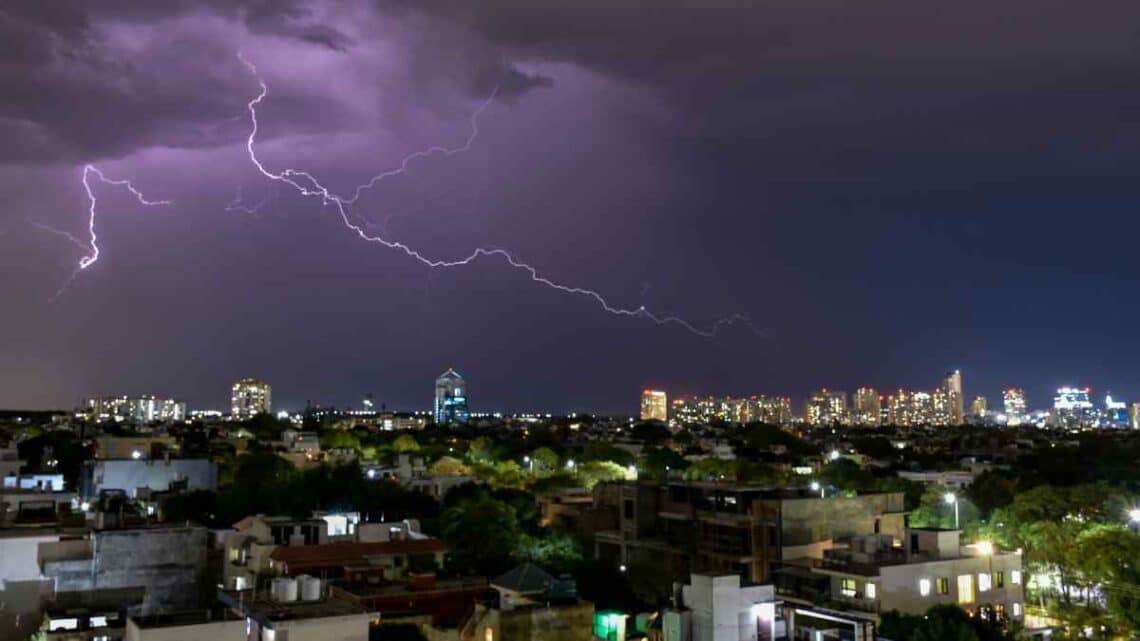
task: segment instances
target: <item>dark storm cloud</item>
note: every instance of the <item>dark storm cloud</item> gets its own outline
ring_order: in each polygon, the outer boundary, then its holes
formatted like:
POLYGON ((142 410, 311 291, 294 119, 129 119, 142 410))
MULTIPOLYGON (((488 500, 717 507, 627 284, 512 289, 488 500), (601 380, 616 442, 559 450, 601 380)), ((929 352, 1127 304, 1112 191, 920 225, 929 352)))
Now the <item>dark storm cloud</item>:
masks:
POLYGON ((420 11, 462 25, 521 59, 573 62, 634 83, 661 88, 687 113, 680 133, 709 144, 747 140, 770 146, 794 164, 803 153, 815 156, 817 146, 833 147, 835 163, 853 167, 873 157, 879 162, 913 162, 884 158, 885 154, 937 150, 943 153, 1004 152, 1034 154, 1052 150, 1086 155, 1140 136, 1140 5, 1128 0, 1107 0, 1085 3, 1057 0, 963 1, 903 0, 784 0, 724 3, 548 0, 380 0, 379 5, 393 15, 420 11))
MULTIPOLYGON (((6 89, 0 97, 0 134, 6 142, 0 153, 0 163, 82 162, 125 155, 150 147, 206 147, 237 142, 245 132, 244 105, 257 85, 235 58, 236 50, 260 41, 264 65, 283 67, 298 62, 298 69, 322 52, 343 55, 346 68, 354 62, 376 65, 391 54, 377 49, 385 43, 395 43, 409 69, 409 86, 430 94, 439 93, 433 83, 441 76, 460 76, 468 94, 483 97, 498 85, 500 98, 508 99, 535 87, 548 86, 551 80, 515 68, 480 36, 438 22, 401 27, 364 2, 307 0, 162 0, 139 2, 121 0, 45 2, 24 0, 0 6, 0 82, 6 89), (443 45, 452 55, 438 56, 443 45)), ((348 104, 366 90, 337 96, 310 82, 298 71, 295 78, 275 78, 273 99, 277 129, 264 132, 263 140, 281 131, 290 135, 350 128, 355 124, 348 104)), ((436 101, 437 97, 404 97, 408 105, 436 101)))
POLYGON ((233 38, 177 23, 178 18, 234 20, 250 33, 266 34, 339 51, 349 45, 349 38, 332 27, 311 21, 309 12, 298 4, 283 2, 40 2, 33 0, 6 4, 0 10, 0 81, 5 88, 0 102, 0 134, 6 141, 0 161, 10 163, 81 161, 126 154, 149 146, 196 147, 234 140, 245 124, 238 122, 245 97, 255 86, 233 57, 239 43, 233 38), (143 46, 121 43, 124 28, 154 29, 143 46))

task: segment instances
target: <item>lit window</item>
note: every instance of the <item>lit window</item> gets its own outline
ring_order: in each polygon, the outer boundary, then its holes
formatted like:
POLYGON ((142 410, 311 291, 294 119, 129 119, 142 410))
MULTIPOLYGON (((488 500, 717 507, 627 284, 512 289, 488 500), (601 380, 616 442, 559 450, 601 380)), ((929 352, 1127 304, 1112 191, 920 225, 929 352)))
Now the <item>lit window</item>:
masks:
POLYGON ((993 587, 998 589, 1004 588, 1005 581, 1004 580, 1004 571, 999 571, 994 573, 993 578, 993 587))
POLYGON ((929 596, 931 589, 931 583, 929 579, 921 579, 919 582, 919 591, 921 596, 929 596))
POLYGON ((1010 574, 1010 578, 1011 584, 1016 585, 1020 585, 1022 579, 1021 570, 1012 570, 1010 574))
POLYGON ((865 594, 866 598, 871 599, 877 598, 877 591, 875 583, 867 582, 865 589, 865 594))
POLYGON ((854 579, 844 578, 841 583, 841 594, 846 597, 854 597, 856 593, 856 582, 854 579))
POLYGON ((1022 611, 1021 605, 1019 602, 1015 602, 1011 604, 1012 616, 1017 617, 1021 617, 1022 611))
POLYGON ((946 577, 941 577, 937 579, 937 586, 936 593, 939 595, 945 595, 949 594, 949 579, 946 577))
POLYGON ((959 575, 957 579, 958 599, 958 604, 968 604, 974 602, 974 588, 973 575, 967 574, 965 575, 959 575))
POLYGON ((978 592, 986 592, 990 589, 991 585, 991 576, 986 573, 978 573, 978 592))
POLYGON ((483 637, 483 641, 494 641, 494 633, 493 629, 489 626, 485 626, 484 631, 483 637))

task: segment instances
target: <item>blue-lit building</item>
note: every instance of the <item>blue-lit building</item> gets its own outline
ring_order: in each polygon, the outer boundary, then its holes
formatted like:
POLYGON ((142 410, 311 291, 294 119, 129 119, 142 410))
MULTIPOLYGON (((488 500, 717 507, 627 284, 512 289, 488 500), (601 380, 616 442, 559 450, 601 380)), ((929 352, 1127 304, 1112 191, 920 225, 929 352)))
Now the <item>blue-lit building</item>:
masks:
POLYGON ((439 425, 444 425, 452 423, 466 423, 470 416, 468 407, 465 382, 461 376, 450 368, 436 379, 433 415, 435 423, 439 425))

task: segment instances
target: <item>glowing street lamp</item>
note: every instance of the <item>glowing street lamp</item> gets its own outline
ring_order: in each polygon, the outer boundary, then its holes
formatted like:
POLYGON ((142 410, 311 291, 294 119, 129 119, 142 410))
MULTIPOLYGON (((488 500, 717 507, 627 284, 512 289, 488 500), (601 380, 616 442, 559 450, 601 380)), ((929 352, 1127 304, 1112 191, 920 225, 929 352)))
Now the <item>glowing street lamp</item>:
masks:
POLYGON ((825 498, 825 491, 822 485, 817 481, 811 481, 810 487, 812 491, 820 491, 820 498, 825 498))
POLYGON ((1135 532, 1140 533, 1140 508, 1133 508, 1128 512, 1129 520, 1129 527, 1135 532))
POLYGON ((944 496, 944 503, 951 504, 954 506, 954 517, 955 529, 960 529, 959 520, 959 509, 958 504, 959 504, 957 496, 951 492, 947 492, 944 496))

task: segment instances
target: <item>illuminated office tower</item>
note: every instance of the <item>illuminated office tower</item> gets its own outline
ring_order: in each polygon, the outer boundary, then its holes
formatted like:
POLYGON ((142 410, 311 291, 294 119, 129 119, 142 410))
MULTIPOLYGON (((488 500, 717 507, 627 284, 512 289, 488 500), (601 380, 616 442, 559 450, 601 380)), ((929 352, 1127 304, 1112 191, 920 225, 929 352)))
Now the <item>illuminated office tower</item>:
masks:
POLYGON ((805 404, 805 422, 811 425, 831 425, 836 423, 847 424, 847 394, 843 391, 832 391, 825 388, 812 393, 805 404))
POLYGON ((269 413, 271 409, 271 389, 269 385, 256 379, 247 378, 238 381, 233 384, 231 392, 231 417, 235 420, 242 420, 250 418, 259 413, 269 413))
POLYGON ((1131 404, 1130 403, 1128 411, 1129 425, 1131 429, 1140 429, 1140 402, 1135 402, 1131 404))
POLYGON ((970 406, 970 414, 972 418, 979 419, 984 418, 988 411, 988 403, 986 398, 982 396, 975 396, 972 400, 970 406))
POLYGON ((1006 418, 1006 424, 1012 426, 1020 425, 1026 422, 1028 417, 1027 410, 1026 396, 1023 390, 1019 388, 1011 388, 1003 391, 1003 407, 1006 418))
POLYGON ((668 418, 668 410, 667 395, 665 391, 645 389, 641 394, 640 409, 640 416, 641 420, 653 420, 665 422, 668 418))
POLYGON ((964 402, 961 371, 955 370, 946 374, 943 380, 942 390, 945 395, 946 411, 946 424, 959 425, 964 424, 964 402))
POLYGON ((1053 410, 1050 414, 1050 422, 1053 426, 1068 429, 1073 429, 1092 425, 1094 421, 1093 412, 1093 405, 1090 399, 1089 388, 1062 387, 1057 390, 1053 405, 1053 410))
POLYGON ((466 385, 464 379, 450 367, 446 372, 436 379, 434 390, 434 403, 433 412, 434 422, 438 425, 445 425, 453 423, 466 423, 470 417, 466 392, 466 385))
POLYGON ((853 397, 852 423, 856 425, 867 426, 876 426, 880 424, 881 416, 881 403, 879 395, 875 389, 867 387, 862 387, 857 389, 853 397))

